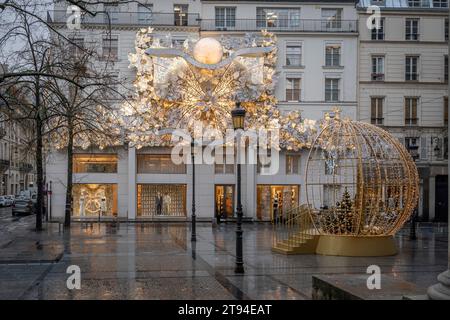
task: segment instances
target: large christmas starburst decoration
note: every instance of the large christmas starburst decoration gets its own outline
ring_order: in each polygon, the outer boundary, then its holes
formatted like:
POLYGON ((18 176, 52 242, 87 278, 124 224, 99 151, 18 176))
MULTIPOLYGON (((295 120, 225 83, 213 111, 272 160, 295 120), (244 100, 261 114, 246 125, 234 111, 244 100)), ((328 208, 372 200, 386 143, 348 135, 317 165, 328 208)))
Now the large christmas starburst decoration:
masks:
POLYGON ((136 79, 134 83, 136 90, 135 100, 125 103, 122 109, 122 124, 126 129, 126 136, 130 143, 137 147, 170 145, 170 136, 160 134, 162 130, 173 129, 183 129, 193 132, 194 126, 200 123, 205 127, 225 132, 227 128, 231 128, 231 111, 238 101, 247 110, 246 127, 253 129, 280 129, 280 147, 297 150, 309 144, 312 134, 315 130, 315 122, 301 118, 300 112, 283 113, 276 106, 277 101, 273 95, 276 75, 275 68, 277 54, 276 37, 271 33, 264 31, 259 35, 248 34, 243 38, 199 39, 189 38, 181 43, 174 41, 169 34, 163 38, 154 35, 152 28, 139 30, 136 38, 135 53, 129 53, 130 67, 136 68, 136 79))

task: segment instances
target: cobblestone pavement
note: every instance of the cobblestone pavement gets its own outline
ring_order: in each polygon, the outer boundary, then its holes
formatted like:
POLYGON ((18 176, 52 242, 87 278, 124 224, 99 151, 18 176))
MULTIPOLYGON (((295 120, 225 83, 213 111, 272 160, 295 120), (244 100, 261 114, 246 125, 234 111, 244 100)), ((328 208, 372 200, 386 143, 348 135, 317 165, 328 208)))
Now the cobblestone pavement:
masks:
POLYGON ((315 274, 365 274, 367 266, 374 264, 379 265, 383 273, 414 283, 425 290, 430 284, 435 283, 437 274, 446 269, 447 259, 446 227, 424 227, 419 230, 418 240, 414 242, 408 240, 408 230, 403 231, 396 237, 400 253, 394 257, 371 258, 352 258, 309 255, 288 256, 271 253, 272 227, 263 223, 244 224, 244 256, 246 271, 244 276, 234 275, 235 224, 223 224, 213 229, 208 223, 199 223, 197 228, 198 242, 191 246, 189 224, 177 223, 116 223, 90 224, 74 223, 69 233, 60 231, 57 224, 46 224, 43 233, 33 232, 34 216, 12 218, 9 209, 0 209, 0 299, 231 299, 309 299, 311 295, 311 276, 315 274), (67 277, 66 270, 71 264, 81 267, 81 290, 68 290, 66 284, 67 277))

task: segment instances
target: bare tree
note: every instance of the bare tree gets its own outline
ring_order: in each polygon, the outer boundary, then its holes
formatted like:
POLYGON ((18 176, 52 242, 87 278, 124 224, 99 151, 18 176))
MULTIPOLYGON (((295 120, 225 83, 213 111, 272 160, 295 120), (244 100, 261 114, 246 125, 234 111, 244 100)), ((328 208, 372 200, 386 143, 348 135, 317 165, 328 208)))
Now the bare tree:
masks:
POLYGON ((119 80, 108 71, 109 60, 101 61, 97 56, 96 44, 87 44, 82 51, 61 44, 55 50, 61 63, 56 65, 52 72, 60 74, 73 81, 71 82, 53 78, 48 85, 54 97, 52 111, 53 117, 50 123, 51 133, 51 142, 58 147, 66 149, 68 162, 67 171, 66 204, 64 226, 70 228, 72 201, 73 173, 73 157, 74 149, 78 147, 85 148, 92 145, 102 148, 116 145, 120 143, 120 130, 114 125, 118 122, 114 118, 115 112, 114 103, 122 100, 122 96, 119 91, 119 80), (81 84, 87 89, 83 89, 73 83, 81 84))

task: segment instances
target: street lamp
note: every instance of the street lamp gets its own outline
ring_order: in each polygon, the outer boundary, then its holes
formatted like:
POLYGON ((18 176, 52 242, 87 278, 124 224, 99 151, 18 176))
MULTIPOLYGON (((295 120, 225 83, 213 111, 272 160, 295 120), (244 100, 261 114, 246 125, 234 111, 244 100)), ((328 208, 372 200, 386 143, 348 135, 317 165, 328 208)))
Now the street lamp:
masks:
POLYGON ((192 139, 191 144, 191 149, 192 169, 192 215, 191 219, 192 224, 191 235, 191 241, 196 241, 196 216, 195 195, 195 155, 194 151, 195 145, 194 139, 192 139))
MULTIPOLYGON (((243 235, 242 226, 242 217, 243 215, 241 199, 241 165, 238 156, 237 167, 237 201, 236 214, 237 218, 236 237, 236 260, 235 273, 244 273, 243 258, 243 247, 242 240, 243 240, 242 233, 243 235)), ((235 131, 244 130, 244 124, 246 111, 241 106, 239 102, 236 102, 236 107, 231 113, 233 125, 235 131)), ((238 144, 238 151, 240 149, 238 144)), ((237 137, 237 138, 239 142, 239 137, 237 137)))

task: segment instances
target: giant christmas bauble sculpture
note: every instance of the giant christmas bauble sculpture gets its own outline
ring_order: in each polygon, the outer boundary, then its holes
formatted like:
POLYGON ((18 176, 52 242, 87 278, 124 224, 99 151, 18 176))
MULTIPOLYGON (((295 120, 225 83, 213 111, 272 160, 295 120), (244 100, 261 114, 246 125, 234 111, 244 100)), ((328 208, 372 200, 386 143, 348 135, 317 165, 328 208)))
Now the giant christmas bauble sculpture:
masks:
MULTIPOLYGON (((371 124, 333 117, 328 120, 313 143, 307 162, 306 175, 306 189, 308 209, 313 224, 322 241, 324 236, 329 236, 327 244, 317 249, 325 251, 338 251, 338 255, 351 255, 354 250, 374 250, 373 254, 366 255, 377 255, 377 250, 382 255, 395 253, 393 248, 387 250, 385 241, 373 241, 368 238, 386 240, 394 247, 392 236, 400 229, 415 209, 418 199, 418 173, 414 162, 409 153, 397 139, 384 130, 371 124), (385 252, 379 246, 384 246, 385 252), (343 248, 337 248, 340 244, 343 248)), ((363 252, 354 255, 364 255, 363 252)), ((331 252, 321 252, 327 254, 331 252)))

